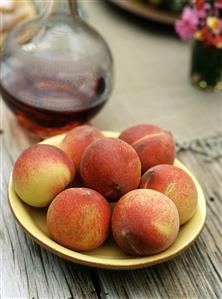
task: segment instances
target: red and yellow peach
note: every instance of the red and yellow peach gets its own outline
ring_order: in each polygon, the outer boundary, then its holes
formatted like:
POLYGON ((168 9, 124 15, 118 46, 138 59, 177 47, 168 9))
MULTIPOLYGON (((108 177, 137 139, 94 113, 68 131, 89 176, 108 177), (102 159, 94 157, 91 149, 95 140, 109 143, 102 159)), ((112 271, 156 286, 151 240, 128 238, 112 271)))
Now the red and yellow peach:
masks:
POLYGON ((130 144, 136 151, 140 159, 142 167, 142 173, 143 173, 150 168, 156 165, 161 164, 173 164, 175 157, 175 145, 173 137, 171 133, 157 126, 149 124, 140 124, 142 125, 137 125, 129 128, 122 132, 119 137, 122 140, 130 144))
POLYGON ((13 168, 12 179, 14 190, 21 200, 30 205, 36 207, 43 207, 48 205, 55 196, 69 185, 75 176, 75 170, 73 162, 69 159, 63 151, 54 146, 43 144, 38 144, 30 147, 21 154, 15 163, 13 168))
POLYGON ((142 177, 140 184, 140 188, 146 188, 155 190, 160 192, 164 194, 170 198, 175 204, 179 212, 180 224, 181 225, 187 222, 194 214, 196 210, 198 197, 197 190, 195 185, 192 179, 189 174, 182 169, 176 166, 170 165, 158 165, 145 172, 142 177))
POLYGON ((84 188, 70 188, 57 195, 50 205, 47 214, 47 225, 50 236, 58 243, 68 248, 78 251, 90 250, 98 247, 105 241, 109 234, 110 230, 110 225, 111 209, 105 198, 100 194, 92 189, 84 188))
POLYGON ((98 139, 104 137, 103 133, 98 129, 92 126, 87 125, 84 125, 76 127, 67 133, 63 139, 60 145, 60 147, 69 157, 74 163, 76 168, 76 170, 79 174, 80 167, 80 163, 82 155, 85 150, 89 144, 98 139))
POLYGON ((133 148, 128 144, 121 140, 116 138, 103 138, 93 142, 93 143, 88 146, 83 155, 80 168, 81 176, 84 182, 85 186, 96 190, 108 199, 112 201, 115 201, 124 194, 138 187, 141 175, 141 164, 137 154, 133 148))
POLYGON ((177 209, 174 203, 166 196, 156 191, 147 189, 137 189, 125 194, 116 204, 113 211, 112 220, 112 233, 116 242, 123 251, 131 255, 135 255, 144 256, 154 254, 162 251, 169 247, 176 239, 179 231, 179 217, 177 209))

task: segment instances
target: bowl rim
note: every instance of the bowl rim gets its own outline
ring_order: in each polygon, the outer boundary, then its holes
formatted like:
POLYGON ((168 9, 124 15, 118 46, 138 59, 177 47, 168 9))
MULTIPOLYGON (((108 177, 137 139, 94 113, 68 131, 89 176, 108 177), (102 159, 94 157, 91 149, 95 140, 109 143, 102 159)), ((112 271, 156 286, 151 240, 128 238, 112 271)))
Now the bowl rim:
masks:
MULTIPOLYGON (((194 181, 198 191, 198 208, 201 213, 201 219, 195 232, 186 243, 184 243, 171 253, 167 255, 167 252, 170 247, 164 251, 157 254, 144 257, 131 257, 129 256, 125 258, 107 258, 99 256, 93 256, 79 252, 74 251, 59 244, 54 241, 38 228, 39 232, 37 235, 33 232, 32 225, 26 222, 27 219, 22 218, 17 206, 29 208, 29 206, 22 202, 15 193, 12 184, 12 173, 10 177, 8 187, 8 203, 15 218, 24 231, 37 243, 44 248, 58 256, 70 261, 80 264, 98 268, 111 269, 117 269, 121 270, 126 269, 135 269, 150 266, 164 262, 177 256, 193 244, 203 229, 206 219, 206 202, 203 191, 199 183, 193 175, 180 161, 176 159, 176 165, 186 170, 191 176, 194 181)), ((41 144, 49 144, 58 138, 62 140, 65 134, 61 134, 44 140, 41 144)), ((110 132, 105 132, 105 134, 111 137, 116 137, 118 133, 110 132)), ((26 211, 26 218, 28 218, 28 212, 26 211)), ((182 226, 182 227, 186 227, 186 223, 182 226)))

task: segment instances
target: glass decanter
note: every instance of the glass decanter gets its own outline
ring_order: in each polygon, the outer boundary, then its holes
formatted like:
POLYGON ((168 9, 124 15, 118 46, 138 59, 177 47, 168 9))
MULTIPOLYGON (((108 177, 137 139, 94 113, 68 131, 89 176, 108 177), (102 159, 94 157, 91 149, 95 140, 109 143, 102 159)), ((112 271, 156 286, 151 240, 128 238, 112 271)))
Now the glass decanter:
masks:
POLYGON ((13 29, 6 40, 4 53, 1 60, 0 90, 5 103, 15 114, 19 123, 34 134, 42 138, 63 132, 89 120, 99 111, 109 98, 112 89, 113 79, 113 65, 111 53, 104 39, 92 28, 79 17, 76 0, 50 0, 43 14, 38 17, 20 24, 13 29))

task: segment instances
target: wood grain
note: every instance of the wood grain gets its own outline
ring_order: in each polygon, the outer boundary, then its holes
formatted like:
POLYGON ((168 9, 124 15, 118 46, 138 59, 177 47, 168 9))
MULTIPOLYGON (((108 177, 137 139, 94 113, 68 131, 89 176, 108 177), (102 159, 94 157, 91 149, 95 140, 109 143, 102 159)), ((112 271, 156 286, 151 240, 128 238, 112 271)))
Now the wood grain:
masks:
POLYGON ((101 285, 101 290, 102 298, 207 298, 222 298, 222 223, 221 219, 222 205, 221 188, 222 174, 221 170, 222 164, 222 159, 209 163, 204 161, 202 156, 185 151, 180 153, 178 157, 197 177, 203 188, 207 200, 208 214, 205 228, 193 246, 181 255, 173 260, 160 265, 141 270, 127 271, 119 271, 119 272, 99 270, 97 272, 98 280, 101 285))
POLYGON ((174 260, 152 267, 140 270, 122 271, 113 271, 92 269, 67 262, 44 250, 27 237, 16 223, 8 206, 6 193, 9 176, 13 163, 22 150, 38 140, 28 136, 17 124, 15 119, 4 106, 4 117, 2 125, 3 132, 0 136, 1 144, 1 233, 1 246, 2 250, 1 263, 1 276, 2 281, 1 288, 1 298, 126 298, 222 298, 222 232, 221 209, 222 205, 221 190, 222 172, 221 174, 222 159, 206 162, 202 155, 186 150, 180 152, 178 158, 182 160, 196 176, 202 185, 207 199, 208 213, 206 225, 201 235, 192 247, 174 260))
POLYGON ((17 126, 14 118, 8 111, 4 110, 4 116, 3 123, 4 133, 0 135, 1 141, 1 215, 1 250, 2 254, 1 259, 1 298, 59 298, 97 298, 96 292, 91 279, 91 275, 88 269, 65 261, 46 251, 32 241, 21 229, 16 223, 9 208, 7 200, 7 189, 8 181, 12 166, 16 158, 23 149, 28 146, 36 140, 28 137, 26 133, 17 126))
MULTIPOLYGON (((23 149, 34 143, 37 139, 29 137, 17 124, 14 118, 0 101, 1 107, 0 145, 1 203, 1 224, 0 235, 1 257, 0 263, 1 271, 0 297, 4 299, 11 298, 54 298, 105 298, 109 299, 118 298, 146 299, 144 298, 197 299, 222 298, 222 222, 221 217, 222 211, 221 174, 222 160, 214 160, 208 164, 200 154, 184 150, 178 156, 196 176, 202 185, 207 199, 208 213, 206 225, 201 235, 192 247, 175 259, 166 263, 141 270, 127 271, 111 271, 92 269, 67 262, 41 248, 25 235, 15 221, 9 209, 7 201, 7 184, 13 163, 23 149)), ((146 23, 113 9, 101 0, 81 1, 81 5, 87 16, 87 21, 105 37, 109 44, 114 58, 115 66, 115 87, 112 95, 106 106, 93 120, 93 124, 104 130, 113 130, 120 131, 133 124, 144 122, 156 123, 173 131, 178 140, 188 140, 199 137, 206 137, 221 128, 221 94, 210 94, 201 92, 191 86, 188 79, 189 69, 189 47, 164 31, 160 31, 150 23, 146 23)))

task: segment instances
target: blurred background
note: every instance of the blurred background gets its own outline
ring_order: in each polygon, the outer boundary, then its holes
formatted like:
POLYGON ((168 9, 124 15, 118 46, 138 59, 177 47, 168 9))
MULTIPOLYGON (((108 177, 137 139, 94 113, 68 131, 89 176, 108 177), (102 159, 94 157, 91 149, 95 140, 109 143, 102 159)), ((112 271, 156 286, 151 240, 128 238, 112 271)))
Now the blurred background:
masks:
MULTIPOLYGON (((190 68, 191 44, 183 42, 176 35, 173 24, 174 20, 178 18, 185 1, 166 1, 163 6, 161 1, 155 0, 151 1, 154 6, 150 6, 146 1, 134 0, 82 0, 78 2, 81 16, 101 34, 107 42, 113 55, 115 72, 115 81, 112 94, 107 103, 98 115, 92 119, 91 123, 101 129, 108 130, 120 131, 128 126, 138 123, 154 123, 173 131, 178 140, 187 140, 199 137, 205 137, 221 130, 221 104, 222 96, 221 92, 205 92, 192 86, 190 80, 190 68)), ((12 21, 9 16, 10 12, 10 1, 3 0, 2 5, 8 6, 8 11, 5 15, 4 9, 1 8, 1 40, 3 40, 7 31, 20 21, 30 17, 43 10, 47 1, 17 1, 17 8, 12 21)))

